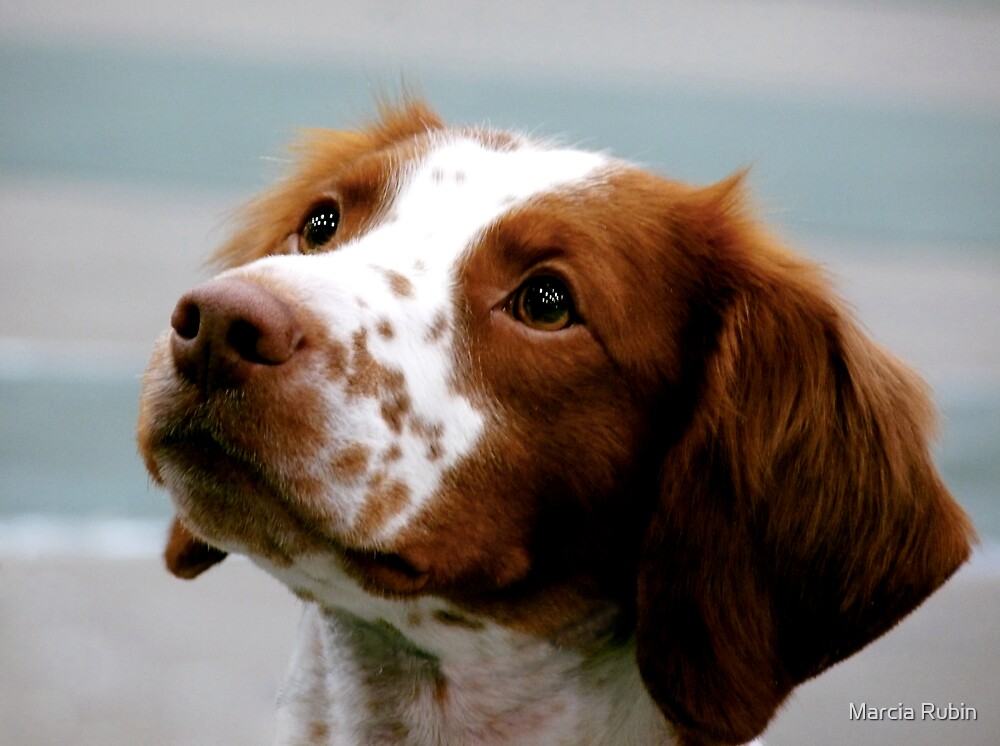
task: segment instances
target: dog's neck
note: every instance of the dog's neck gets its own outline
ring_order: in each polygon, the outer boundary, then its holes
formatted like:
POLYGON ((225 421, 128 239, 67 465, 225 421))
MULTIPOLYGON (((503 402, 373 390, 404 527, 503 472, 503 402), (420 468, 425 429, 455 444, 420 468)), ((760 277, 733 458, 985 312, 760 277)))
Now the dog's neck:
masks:
POLYGON ((303 576, 317 577, 311 572, 269 569, 300 594, 316 600, 306 608, 290 669, 280 699, 278 743, 342 744, 365 743, 394 744, 458 743, 499 744, 673 744, 666 722, 647 694, 637 668, 633 643, 608 635, 609 617, 582 620, 560 640, 538 638, 462 612, 431 596, 400 602, 370 596, 344 577, 307 588, 303 576))
POLYGON ((291 668, 291 677, 282 692, 281 743, 365 743, 398 744, 450 743, 505 744, 655 744, 670 743, 666 723, 645 692, 637 671, 632 644, 614 644, 590 656, 497 628, 455 626, 432 635, 431 644, 423 647, 387 621, 362 619, 349 612, 312 606, 306 610, 291 668))

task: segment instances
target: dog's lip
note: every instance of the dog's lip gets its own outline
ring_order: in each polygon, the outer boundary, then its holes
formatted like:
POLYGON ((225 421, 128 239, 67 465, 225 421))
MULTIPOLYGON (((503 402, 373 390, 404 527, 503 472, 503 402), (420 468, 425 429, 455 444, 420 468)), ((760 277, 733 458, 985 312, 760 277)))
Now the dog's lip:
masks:
POLYGON ((430 578, 429 568, 424 563, 400 553, 369 549, 341 548, 340 552, 347 565, 364 585, 379 593, 406 595, 419 592, 426 586, 430 578))

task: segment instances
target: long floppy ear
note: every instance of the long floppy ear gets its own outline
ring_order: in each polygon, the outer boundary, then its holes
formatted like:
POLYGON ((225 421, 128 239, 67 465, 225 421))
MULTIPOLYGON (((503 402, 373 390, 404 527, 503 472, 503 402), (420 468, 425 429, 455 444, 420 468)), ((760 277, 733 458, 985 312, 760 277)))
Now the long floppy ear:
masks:
POLYGON ((638 582, 638 661, 648 691, 688 744, 741 744, 758 736, 793 687, 853 653, 890 628, 947 579, 968 558, 973 529, 938 477, 927 449, 934 413, 921 383, 911 372, 865 337, 832 296, 820 271, 778 248, 743 215, 738 178, 692 195, 685 213, 699 225, 673 234, 697 238, 711 296, 702 311, 712 332, 692 421, 666 456, 657 504, 642 550, 638 582))
POLYGON ((190 533, 183 525, 178 518, 174 518, 170 530, 164 553, 165 564, 170 572, 176 576, 185 579, 192 579, 224 559, 228 554, 205 543, 190 533))

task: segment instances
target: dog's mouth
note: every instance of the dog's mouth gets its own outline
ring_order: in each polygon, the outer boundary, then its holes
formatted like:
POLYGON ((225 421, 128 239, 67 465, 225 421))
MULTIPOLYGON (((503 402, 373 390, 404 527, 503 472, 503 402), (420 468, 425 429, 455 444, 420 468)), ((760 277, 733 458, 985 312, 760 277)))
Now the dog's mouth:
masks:
POLYGON ((407 595, 419 592, 426 586, 430 578, 429 567, 415 558, 405 556, 399 553, 362 549, 342 549, 341 553, 349 570, 365 588, 380 595, 407 595))
MULTIPOLYGON (((203 506, 211 505, 217 518, 212 525, 200 525, 200 530, 224 544, 228 539, 244 547, 245 553, 258 555, 283 565, 294 561, 294 554, 286 553, 289 546, 304 551, 329 551, 338 557, 343 567, 361 587, 376 595, 389 596, 413 595, 424 589, 431 577, 429 564, 413 553, 351 547, 331 533, 318 534, 308 528, 309 520, 293 507, 300 502, 281 491, 281 480, 268 473, 259 461, 240 451, 215 430, 196 420, 172 431, 164 432, 155 444, 158 464, 169 462, 176 468, 168 470, 173 475, 168 488, 184 514, 204 516, 203 506), (250 521, 240 520, 250 512, 268 516, 268 520, 250 521), (271 535, 277 526, 283 529, 280 535, 271 535)), ((224 551, 212 546, 205 547, 220 554, 224 551)))

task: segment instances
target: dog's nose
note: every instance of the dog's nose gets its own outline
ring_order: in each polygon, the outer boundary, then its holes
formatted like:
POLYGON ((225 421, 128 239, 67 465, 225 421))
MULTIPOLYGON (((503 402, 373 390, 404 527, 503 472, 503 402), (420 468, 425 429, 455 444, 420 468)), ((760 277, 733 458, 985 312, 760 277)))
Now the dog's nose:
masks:
POLYGON ((198 385, 205 393, 240 386, 256 373, 288 362, 301 346, 303 335, 294 313, 288 305, 266 289, 252 282, 230 278, 212 280, 193 289, 180 299, 172 315, 171 348, 176 369, 181 376, 198 385))

